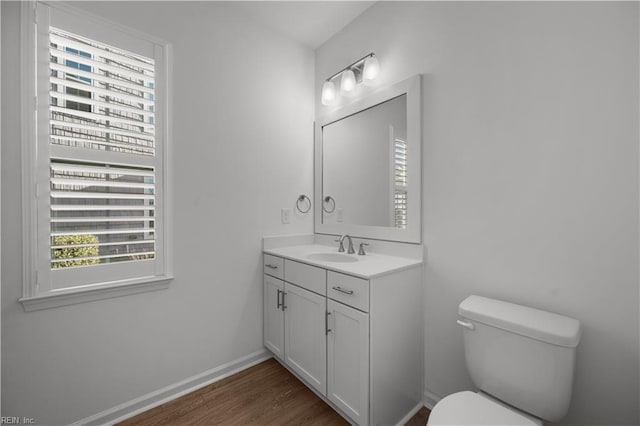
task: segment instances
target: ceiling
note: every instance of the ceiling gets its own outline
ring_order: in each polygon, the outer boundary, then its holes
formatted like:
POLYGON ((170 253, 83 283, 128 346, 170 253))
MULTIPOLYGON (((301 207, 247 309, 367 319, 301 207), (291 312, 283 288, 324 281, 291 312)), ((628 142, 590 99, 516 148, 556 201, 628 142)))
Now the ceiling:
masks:
POLYGON ((313 49, 318 47, 342 29, 365 10, 375 3, 375 1, 237 1, 234 5, 251 19, 289 38, 297 41, 313 49))

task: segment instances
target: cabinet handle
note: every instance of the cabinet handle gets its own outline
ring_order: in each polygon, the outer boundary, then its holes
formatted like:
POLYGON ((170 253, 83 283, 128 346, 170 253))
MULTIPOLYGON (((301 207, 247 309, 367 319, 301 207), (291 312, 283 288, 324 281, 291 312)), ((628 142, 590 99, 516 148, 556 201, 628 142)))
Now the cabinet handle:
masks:
POLYGON ((283 311, 287 309, 287 307, 285 303, 285 297, 287 294, 286 292, 282 291, 282 304, 281 302, 282 309, 283 311))
POLYGON ((328 317, 332 314, 328 311, 326 311, 325 320, 325 335, 329 335, 327 334, 332 331, 329 327, 328 329, 328 317))
POLYGON ((282 305, 282 303, 280 297, 281 293, 284 293, 279 289, 277 289, 277 309, 280 309, 282 305))
POLYGON ((278 266, 277 265, 267 264, 265 266, 271 269, 278 269, 278 266))
POLYGON ((354 293, 354 291, 350 290, 346 290, 341 288, 340 286, 334 286, 331 288, 339 292, 349 295, 353 295, 354 293))

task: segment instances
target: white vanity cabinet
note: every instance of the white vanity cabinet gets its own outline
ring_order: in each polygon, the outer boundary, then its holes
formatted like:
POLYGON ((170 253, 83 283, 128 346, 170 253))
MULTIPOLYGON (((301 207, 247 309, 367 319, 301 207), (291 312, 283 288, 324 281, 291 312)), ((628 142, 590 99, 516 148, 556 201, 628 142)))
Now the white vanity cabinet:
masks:
POLYGON ((400 270, 367 278, 264 253, 264 344, 278 359, 352 423, 360 425, 385 425, 396 424, 422 405, 422 353, 423 331, 421 268, 419 263, 400 270))
POLYGON ((369 393, 369 315, 365 313, 332 300, 328 300, 327 307, 328 318, 327 349, 328 378, 327 389, 327 398, 357 423, 363 425, 368 424, 369 393))
POLYGON ((263 311, 263 338, 264 344, 277 358, 284 358, 284 312, 281 307, 284 288, 284 281, 264 274, 264 291, 263 298, 264 302, 263 311))
POLYGON ((285 350, 284 361, 292 369, 305 381, 323 395, 326 391, 326 347, 325 330, 326 298, 322 296, 289 283, 285 283, 284 329, 285 339, 285 350))

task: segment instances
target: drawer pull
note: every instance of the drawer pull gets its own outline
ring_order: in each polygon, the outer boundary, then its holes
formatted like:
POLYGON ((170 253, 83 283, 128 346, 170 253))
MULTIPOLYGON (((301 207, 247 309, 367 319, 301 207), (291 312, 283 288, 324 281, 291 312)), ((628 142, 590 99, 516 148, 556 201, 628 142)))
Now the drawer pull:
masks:
POLYGON ((349 295, 353 295, 354 293, 354 291, 350 290, 346 290, 341 288, 340 286, 334 286, 331 288, 339 292, 349 295))
POLYGON ((278 266, 277 265, 267 264, 265 266, 271 269, 278 269, 278 266))

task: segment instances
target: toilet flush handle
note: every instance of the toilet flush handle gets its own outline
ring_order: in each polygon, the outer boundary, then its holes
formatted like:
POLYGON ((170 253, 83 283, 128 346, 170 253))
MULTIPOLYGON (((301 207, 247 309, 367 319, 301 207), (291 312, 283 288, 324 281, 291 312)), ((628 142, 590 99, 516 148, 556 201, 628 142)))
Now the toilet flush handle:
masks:
POLYGON ((473 323, 460 320, 456 320, 457 324, 461 325, 461 326, 470 330, 474 330, 475 328, 475 327, 473 323))

